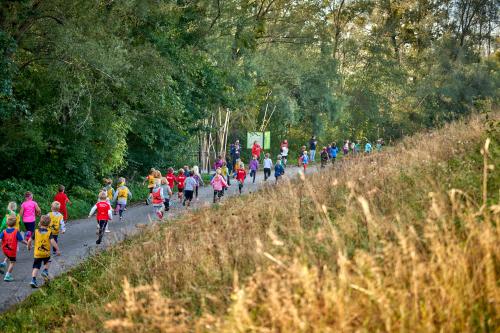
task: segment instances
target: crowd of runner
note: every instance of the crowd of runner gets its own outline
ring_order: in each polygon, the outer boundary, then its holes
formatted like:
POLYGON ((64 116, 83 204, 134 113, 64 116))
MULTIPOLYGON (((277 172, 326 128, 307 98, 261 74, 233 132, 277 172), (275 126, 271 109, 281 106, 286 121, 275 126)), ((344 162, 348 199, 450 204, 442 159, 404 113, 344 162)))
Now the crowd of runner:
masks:
MULTIPOLYGON (((229 146, 229 154, 217 158, 205 182, 198 166, 186 166, 176 171, 172 168, 168 168, 165 174, 153 167, 144 181, 144 185, 148 187, 149 194, 145 201, 147 205, 151 205, 158 219, 162 220, 176 197, 179 205, 190 207, 193 200, 198 200, 200 187, 210 184, 213 191, 213 203, 219 202, 233 182, 237 184, 239 193, 242 194, 247 176, 254 184, 258 172, 262 169, 265 182, 273 176, 276 183, 282 178, 287 167, 289 156, 289 145, 287 140, 280 142, 280 152, 273 163, 270 153, 264 153, 263 148, 257 141, 253 143, 247 168, 244 163, 240 144, 237 140, 229 146)), ((50 212, 43 215, 31 192, 26 192, 18 213, 16 201, 9 203, 0 227, 0 241, 5 258, 0 264, 0 272, 5 273, 4 281, 9 282, 14 280, 12 275, 20 242, 26 244, 29 252, 33 248, 32 279, 30 285, 34 288, 38 288, 37 276, 40 270, 43 278, 48 279, 51 254, 60 255, 58 240, 59 236, 65 233, 68 218, 67 205, 72 204, 65 192, 65 188, 61 185, 51 204, 50 212), (40 216, 38 227, 36 229, 36 218, 40 216)), ((90 209, 89 216, 96 215, 97 233, 96 244, 100 244, 105 233, 109 232, 108 223, 116 215, 122 220, 132 193, 126 184, 126 179, 120 176, 114 188, 112 179, 103 179, 104 186, 98 195, 98 202, 90 209)), ((363 150, 359 141, 345 140, 341 148, 334 142, 321 148, 319 154, 321 168, 334 162, 341 153, 345 157, 350 155, 369 154, 374 150, 370 142, 364 143, 363 150)), ((309 164, 315 163, 318 144, 316 137, 312 136, 308 143, 309 149, 303 145, 298 152, 297 164, 305 173, 309 164)), ((376 143, 375 150, 380 151, 384 143, 380 138, 376 143)))

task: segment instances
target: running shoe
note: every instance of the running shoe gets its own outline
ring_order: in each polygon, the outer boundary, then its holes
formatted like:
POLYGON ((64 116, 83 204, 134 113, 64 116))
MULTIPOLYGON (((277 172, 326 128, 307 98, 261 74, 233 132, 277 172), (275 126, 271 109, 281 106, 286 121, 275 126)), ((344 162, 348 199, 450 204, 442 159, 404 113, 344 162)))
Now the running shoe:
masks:
POLYGON ((39 288, 39 285, 38 285, 36 280, 32 280, 30 283, 30 286, 33 288, 39 288))
POLYGON ((50 278, 49 277, 49 273, 48 270, 44 270, 41 272, 41 276, 46 279, 50 278))
POLYGON ((12 275, 7 273, 4 278, 4 281, 9 282, 15 281, 14 280, 13 278, 12 275))

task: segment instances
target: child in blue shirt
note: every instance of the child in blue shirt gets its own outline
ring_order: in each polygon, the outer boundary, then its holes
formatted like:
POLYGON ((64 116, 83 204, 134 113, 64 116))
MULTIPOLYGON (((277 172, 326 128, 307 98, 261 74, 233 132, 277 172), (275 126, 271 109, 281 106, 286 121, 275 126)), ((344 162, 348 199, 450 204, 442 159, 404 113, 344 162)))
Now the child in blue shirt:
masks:
POLYGON ((332 159, 332 163, 333 165, 335 161, 339 150, 338 149, 336 142, 333 142, 329 148, 329 153, 331 161, 332 159))
POLYGON ((274 165, 276 183, 277 183, 279 179, 284 173, 285 172, 283 164, 281 163, 282 157, 281 155, 278 155, 276 164, 274 165))

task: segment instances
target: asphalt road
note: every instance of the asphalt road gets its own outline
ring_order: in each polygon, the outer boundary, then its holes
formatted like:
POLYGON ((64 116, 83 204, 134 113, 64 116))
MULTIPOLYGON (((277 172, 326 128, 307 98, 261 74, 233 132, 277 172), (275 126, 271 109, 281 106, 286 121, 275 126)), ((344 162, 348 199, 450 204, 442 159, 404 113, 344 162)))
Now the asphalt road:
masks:
MULTIPOLYGON (((131 235, 137 232, 136 224, 147 224, 156 218, 152 206, 140 205, 128 208, 121 223, 116 215, 109 225, 111 233, 106 233, 102 244, 98 246, 95 244, 96 238, 96 222, 95 217, 71 221, 66 225, 66 233, 59 236, 59 245, 62 255, 58 257, 53 256, 49 272, 52 278, 69 270, 96 251, 104 249, 108 245, 122 240, 125 235, 131 235)), ((33 260, 33 253, 28 252, 25 246, 20 242, 16 265, 13 272, 14 282, 3 282, 3 275, 0 275, 0 313, 23 300, 36 290, 30 287, 31 275, 33 260)), ((210 185, 200 188, 199 201, 193 201, 192 207, 197 208, 212 205, 213 191, 210 185)), ((256 191, 264 182, 263 172, 261 169, 257 174, 255 185, 248 176, 243 190, 243 194, 256 191)), ((181 204, 174 195, 167 219, 177 217, 187 211, 181 204)), ((223 199, 224 200, 231 196, 238 195, 237 181, 232 181, 231 186, 223 199)), ((286 170, 286 177, 295 178, 299 171, 297 167, 293 167, 286 170)), ((268 182, 274 183, 274 173, 268 182)), ((42 283, 40 275, 37 282, 42 283)), ((313 166, 309 172, 315 171, 313 166)))

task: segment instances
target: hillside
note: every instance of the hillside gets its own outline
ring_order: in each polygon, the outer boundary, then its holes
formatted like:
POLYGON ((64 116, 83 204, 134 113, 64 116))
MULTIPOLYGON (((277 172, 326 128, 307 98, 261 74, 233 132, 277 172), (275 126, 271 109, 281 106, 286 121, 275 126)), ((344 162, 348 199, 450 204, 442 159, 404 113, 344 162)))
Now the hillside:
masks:
POLYGON ((392 149, 365 157, 346 159, 331 168, 245 196, 227 201, 218 206, 196 211, 180 220, 156 226, 90 259, 0 317, 1 332, 28 331, 203 332, 233 332, 426 331, 491 331, 500 326, 500 318, 497 312, 500 296, 498 285, 500 246, 499 172, 487 165, 500 165, 498 119, 498 114, 493 122, 477 117, 448 125, 434 132, 418 134, 405 139, 392 149))

